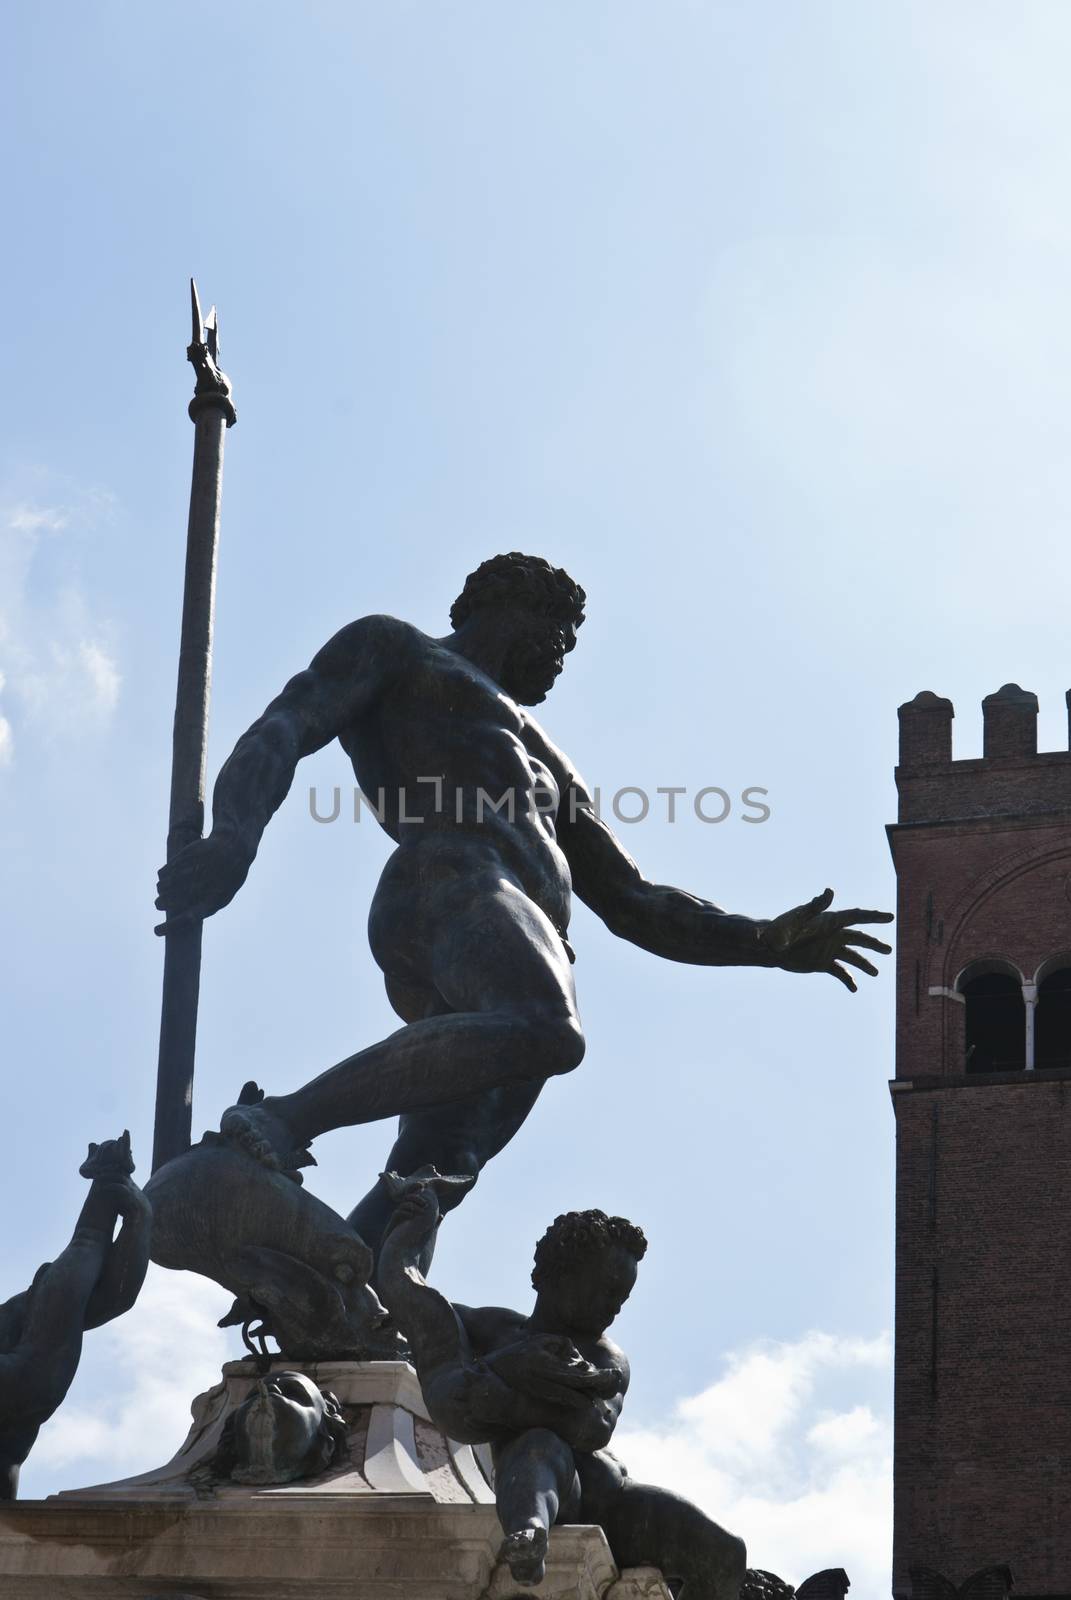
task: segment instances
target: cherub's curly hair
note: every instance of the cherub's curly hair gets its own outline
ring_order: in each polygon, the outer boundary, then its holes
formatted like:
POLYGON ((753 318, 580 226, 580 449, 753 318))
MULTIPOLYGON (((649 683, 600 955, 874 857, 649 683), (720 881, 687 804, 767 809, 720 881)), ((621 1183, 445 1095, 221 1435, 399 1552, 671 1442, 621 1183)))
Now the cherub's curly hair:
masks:
POLYGON ((647 1251, 647 1240, 641 1229, 622 1217, 609 1217, 599 1209, 559 1215, 536 1245, 532 1284, 537 1291, 546 1283, 553 1281, 564 1267, 583 1257, 617 1246, 623 1247, 639 1262, 647 1251))
POLYGON ((467 577, 461 593, 454 602, 450 614, 451 624, 456 630, 478 609, 518 606, 578 627, 584 620, 585 591, 562 569, 556 568, 542 558, 512 552, 495 556, 485 561, 467 577))

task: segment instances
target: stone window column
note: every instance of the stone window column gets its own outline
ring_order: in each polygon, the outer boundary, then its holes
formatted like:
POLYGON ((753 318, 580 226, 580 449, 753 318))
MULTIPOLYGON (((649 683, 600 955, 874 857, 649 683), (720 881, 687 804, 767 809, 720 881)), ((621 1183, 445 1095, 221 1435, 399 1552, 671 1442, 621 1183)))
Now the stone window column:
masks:
POLYGON ((1022 986, 1025 1014, 1025 1069, 1029 1071, 1035 1069, 1035 1023, 1037 999, 1037 984, 1032 982, 1024 982, 1022 986))

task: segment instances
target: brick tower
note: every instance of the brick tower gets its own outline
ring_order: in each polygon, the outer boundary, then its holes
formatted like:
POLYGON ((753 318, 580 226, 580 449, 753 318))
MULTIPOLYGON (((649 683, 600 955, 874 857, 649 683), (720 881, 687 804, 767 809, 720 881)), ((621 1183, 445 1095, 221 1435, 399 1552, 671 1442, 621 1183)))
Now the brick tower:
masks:
POLYGON ((1071 1600, 1071 752, 1037 754, 1037 697, 1010 684, 984 700, 984 753, 981 759, 952 760, 952 703, 927 691, 900 707, 899 819, 888 831, 898 879, 896 1076, 891 1085, 897 1132, 894 1596, 912 1596, 911 1566, 925 1565, 958 1584, 981 1567, 1006 1562, 1014 1573, 1016 1599, 1071 1600))

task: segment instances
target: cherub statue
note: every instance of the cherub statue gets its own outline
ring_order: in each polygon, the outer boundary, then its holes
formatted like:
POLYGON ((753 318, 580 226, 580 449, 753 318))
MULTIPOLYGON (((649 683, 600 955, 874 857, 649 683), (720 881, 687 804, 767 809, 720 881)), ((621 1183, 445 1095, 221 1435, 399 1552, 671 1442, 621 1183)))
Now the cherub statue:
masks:
POLYGON ((408 1180, 386 1175, 398 1202, 383 1243, 379 1266, 380 1295, 409 1344, 430 1416, 448 1435, 463 1442, 491 1444, 494 1458, 497 1512, 505 1535, 500 1554, 515 1581, 535 1585, 543 1581, 550 1529, 557 1522, 587 1522, 602 1526, 619 1567, 655 1565, 680 1588, 678 1600, 736 1600, 745 1569, 745 1545, 689 1502, 663 1489, 634 1482, 608 1449, 630 1379, 627 1358, 605 1334, 634 1286, 647 1240, 629 1221, 594 1210, 560 1215, 537 1245, 532 1280, 538 1298, 529 1317, 505 1308, 456 1306, 426 1282, 421 1269, 440 1218, 439 1174, 426 1170, 408 1180))
POLYGON ((134 1183, 129 1133, 119 1139, 89 1145, 89 1154, 79 1170, 92 1183, 71 1240, 55 1262, 42 1265, 29 1288, 0 1305, 0 1499, 16 1498, 19 1470, 33 1446, 42 1425, 62 1403, 78 1369, 84 1331, 114 1319, 134 1306, 148 1266, 152 1215, 150 1203, 134 1183), (117 1237, 113 1237, 118 1218, 123 1220, 117 1237))

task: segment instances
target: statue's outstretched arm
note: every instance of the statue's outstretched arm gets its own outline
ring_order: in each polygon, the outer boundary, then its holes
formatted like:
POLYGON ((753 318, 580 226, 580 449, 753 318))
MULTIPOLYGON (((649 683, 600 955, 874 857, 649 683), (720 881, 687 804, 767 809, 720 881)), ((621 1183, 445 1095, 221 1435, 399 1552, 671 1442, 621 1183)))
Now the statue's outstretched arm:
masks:
POLYGON ((770 923, 724 912, 720 907, 682 890, 649 882, 607 824, 596 813, 590 793, 576 773, 570 773, 559 822, 559 842, 569 861, 576 893, 616 935, 667 959, 703 965, 778 965, 776 953, 763 938, 770 923))
POLYGON ((854 926, 858 922, 891 922, 892 913, 856 908, 833 912, 831 889, 773 919, 763 920, 727 913, 713 903, 673 887, 649 882, 603 820, 598 817, 583 782, 573 774, 561 813, 559 842, 569 861, 576 894, 619 936, 666 959, 700 965, 742 965, 776 967, 791 971, 831 973, 851 991, 857 986, 844 964, 874 976, 877 970, 858 948, 888 954, 891 946, 854 926))
POLYGON ((213 824, 211 834, 188 845, 160 870, 156 905, 169 915, 159 934, 180 921, 204 918, 229 903, 244 882, 268 822, 287 795, 299 760, 325 746, 369 707, 397 669, 411 631, 404 624, 386 616, 370 616, 343 627, 316 655, 307 669, 293 677, 240 739, 219 773, 213 793, 213 824))

